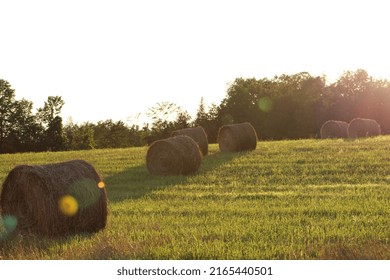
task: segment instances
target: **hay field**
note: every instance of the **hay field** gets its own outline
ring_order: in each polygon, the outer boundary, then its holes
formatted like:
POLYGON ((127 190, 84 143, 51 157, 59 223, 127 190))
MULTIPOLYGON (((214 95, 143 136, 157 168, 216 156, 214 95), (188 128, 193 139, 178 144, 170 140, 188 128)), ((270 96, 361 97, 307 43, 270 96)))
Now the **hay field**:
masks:
MULTIPOLYGON (((350 140, 310 140, 258 142, 256 150, 242 153, 222 154, 218 152, 218 145, 209 145, 209 155, 205 157, 197 173, 191 176, 153 177, 147 170, 145 160, 147 148, 112 149, 90 151, 5 155, 0 155, 0 179, 2 183, 8 173, 16 164, 43 164, 74 159, 83 159, 91 163, 105 180, 109 201, 107 228, 99 233, 76 235, 64 238, 50 239, 33 236, 21 236, 0 241, 0 259, 327 259, 390 259, 390 136, 381 136, 373 138, 350 140)), ((0 236, 5 228, 0 226, 0 236)))

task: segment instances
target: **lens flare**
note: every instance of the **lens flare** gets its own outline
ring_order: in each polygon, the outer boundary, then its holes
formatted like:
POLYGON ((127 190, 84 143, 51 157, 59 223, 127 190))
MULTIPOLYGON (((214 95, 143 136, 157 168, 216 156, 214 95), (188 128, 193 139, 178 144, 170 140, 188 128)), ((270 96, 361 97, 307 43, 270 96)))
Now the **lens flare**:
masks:
POLYGON ((71 185, 68 190, 68 194, 77 200, 79 210, 88 208, 89 207, 99 201, 101 194, 101 192, 95 180, 88 178, 85 178, 78 180, 71 185))
POLYGON ((59 199, 59 209, 61 212, 63 214, 67 216, 72 216, 76 214, 78 210, 78 205, 77 201, 74 197, 69 195, 66 195, 59 199))
POLYGON ((273 104, 272 100, 268 97, 263 97, 259 99, 258 104, 259 107, 261 111, 266 112, 270 112, 273 108, 273 104))
POLYGON ((98 187, 101 189, 105 188, 105 183, 102 181, 101 180, 98 184, 98 187))
POLYGON ((4 216, 3 217, 3 224, 7 232, 11 232, 15 230, 18 222, 16 217, 11 215, 6 215, 4 216))

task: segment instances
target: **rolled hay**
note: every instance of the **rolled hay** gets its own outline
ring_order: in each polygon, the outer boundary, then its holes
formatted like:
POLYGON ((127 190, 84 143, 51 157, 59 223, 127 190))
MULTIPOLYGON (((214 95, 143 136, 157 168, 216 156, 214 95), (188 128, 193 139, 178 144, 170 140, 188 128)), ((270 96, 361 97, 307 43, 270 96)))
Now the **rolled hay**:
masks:
POLYGON ((348 125, 350 125, 346 122, 342 121, 329 120, 323 124, 320 131, 321 137, 322 139, 329 138, 348 138, 348 125))
POLYGON ((371 119, 355 118, 349 123, 348 130, 348 134, 350 138, 357 138, 364 137, 377 136, 381 134, 381 130, 380 126, 375 120, 371 119))
POLYGON ((196 126, 198 127, 184 129, 173 131, 171 135, 172 137, 180 135, 185 135, 191 137, 198 145, 204 157, 208 154, 208 140, 207 135, 205 131, 202 126, 196 126))
POLYGON ((219 130, 218 135, 218 139, 219 147, 222 152, 236 152, 256 149, 257 141, 257 135, 255 130, 249 122, 244 123, 227 125, 222 126, 219 130))
POLYGON ((107 197, 104 185, 96 171, 90 164, 82 160, 72 160, 72 161, 43 165, 20 165, 11 170, 3 184, 0 199, 1 214, 4 220, 15 220, 14 232, 24 234, 35 234, 47 236, 55 236, 86 232, 95 232, 105 227, 107 218, 107 197))
POLYGON ((156 141, 148 148, 146 159, 147 163, 147 168, 152 175, 164 176, 171 175, 187 175, 196 172, 200 166, 202 158, 202 154, 197 143, 190 137, 185 135, 178 135, 178 136, 156 141))

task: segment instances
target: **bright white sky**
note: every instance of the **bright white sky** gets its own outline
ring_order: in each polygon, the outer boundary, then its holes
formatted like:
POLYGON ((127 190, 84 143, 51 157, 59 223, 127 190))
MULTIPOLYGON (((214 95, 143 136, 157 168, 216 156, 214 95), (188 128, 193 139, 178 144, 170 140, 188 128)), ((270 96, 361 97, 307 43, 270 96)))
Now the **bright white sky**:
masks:
POLYGON ((326 75, 331 82, 346 70, 366 69, 372 77, 390 79, 390 46, 389 33, 390 19, 387 1, 371 0, 344 1, 340 0, 239 0, 233 1, 189 0, 0 0, 0 78, 8 81, 15 90, 17 99, 25 98, 34 102, 35 107, 41 107, 49 95, 60 95, 66 101, 61 114, 65 122, 70 115, 76 123, 109 119, 127 121, 129 116, 134 116, 159 102, 168 101, 174 102, 194 116, 202 95, 207 105, 214 103, 219 104, 226 94, 227 84, 238 77, 251 78, 270 78, 282 74, 294 74, 305 70, 314 75, 326 75))

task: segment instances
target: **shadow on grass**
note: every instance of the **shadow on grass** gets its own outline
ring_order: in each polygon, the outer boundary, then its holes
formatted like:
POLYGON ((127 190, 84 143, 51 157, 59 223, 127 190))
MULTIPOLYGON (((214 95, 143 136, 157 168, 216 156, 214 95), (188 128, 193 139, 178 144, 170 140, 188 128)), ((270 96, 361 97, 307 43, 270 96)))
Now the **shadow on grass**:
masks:
POLYGON ((233 153, 225 153, 217 152, 204 157, 198 171, 192 175, 186 176, 181 175, 179 176, 154 176, 149 173, 145 164, 133 167, 111 176, 104 179, 107 187, 107 191, 110 202, 118 202, 129 199, 137 199, 142 197, 155 190, 161 189, 179 184, 182 184, 188 181, 188 179, 194 176, 201 176, 230 161, 235 158, 240 157, 248 153, 249 152, 233 153))

